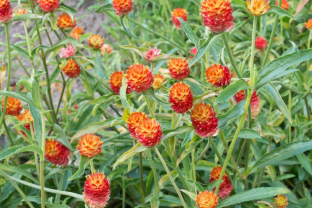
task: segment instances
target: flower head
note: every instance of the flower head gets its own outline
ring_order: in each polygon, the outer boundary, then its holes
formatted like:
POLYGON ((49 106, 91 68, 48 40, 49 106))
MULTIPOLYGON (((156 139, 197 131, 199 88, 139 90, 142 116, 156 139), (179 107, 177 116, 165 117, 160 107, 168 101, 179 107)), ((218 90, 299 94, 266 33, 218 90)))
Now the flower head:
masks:
POLYGON ((147 117, 144 113, 138 112, 133 112, 135 113, 131 113, 129 117, 128 116, 127 125, 128 129, 130 134, 131 134, 132 138, 136 139, 135 129, 138 127, 141 121, 146 119, 147 117))
MULTIPOLYGON (((231 192, 233 188, 227 175, 224 173, 222 177, 223 182, 221 183, 219 191, 217 196, 220 198, 224 199, 224 198, 228 197, 231 192)), ((219 179, 222 169, 222 167, 216 167, 212 169, 210 176, 210 183, 219 179)), ((215 189, 214 187, 213 192, 215 189)))
POLYGON ((106 206, 109 199, 110 193, 110 184, 108 179, 106 178, 104 173, 96 173, 96 172, 89 175, 88 175, 84 185, 84 190, 83 195, 85 203, 89 205, 90 207, 91 208, 103 208, 106 206))
POLYGON ((132 7, 133 1, 131 0, 112 0, 112 4, 115 11, 117 15, 122 16, 127 15, 132 12, 132 7))
POLYGON ((182 29, 181 24, 178 18, 180 18, 184 20, 186 23, 187 21, 187 11, 185 9, 181 8, 177 8, 173 10, 172 15, 172 21, 174 25, 175 25, 177 29, 181 29, 181 27, 182 29))
POLYGON ((135 64, 131 66, 130 66, 126 73, 127 83, 131 91, 135 91, 138 93, 144 92, 148 90, 150 88, 154 81, 153 75, 151 71, 150 71, 148 67, 141 64, 135 64))
POLYGON ((59 67, 61 68, 61 69, 68 77, 73 78, 74 78, 80 75, 80 67, 73 59, 69 59, 66 64, 67 65, 59 67))
POLYGON ((81 35, 85 33, 84 32, 83 28, 79 27, 75 27, 71 32, 71 37, 75 38, 75 39, 79 40, 81 35))
POLYGON ((185 84, 186 83, 178 82, 180 83, 175 83, 171 88, 169 94, 169 102, 172 103, 171 107, 173 110, 174 111, 178 113, 184 113, 191 109, 193 105, 193 96, 189 85, 185 84))
POLYGON ((209 137, 215 135, 218 129, 218 118, 217 118, 215 113, 211 107, 212 106, 205 104, 207 103, 199 103, 195 105, 191 111, 191 117, 192 125, 194 126, 196 134, 200 136, 201 137, 209 137))
POLYGON ((310 19, 305 23, 305 27, 308 29, 312 29, 312 19, 310 19))
POLYGON ((274 204, 276 208, 286 208, 289 203, 288 203, 287 199, 288 198, 283 195, 277 195, 277 196, 274 201, 274 204))
POLYGON ((256 38, 255 43, 255 47, 261 51, 265 49, 267 47, 267 43, 266 39, 260 36, 256 38))
POLYGON ((25 112, 15 117, 20 121, 22 122, 26 122, 28 123, 24 124, 24 127, 29 130, 30 130, 30 126, 33 122, 34 121, 30 111, 28 108, 25 112))
POLYGON ((58 0, 38 0, 38 3, 41 9, 45 12, 51 12, 57 9, 57 7, 58 9, 60 5, 60 1, 58 0))
POLYGON ((135 130, 135 133, 136 137, 140 143, 144 146, 149 147, 153 147, 160 143, 163 133, 161 127, 159 123, 154 119, 144 118, 139 124, 135 130))
POLYGON ((29 13, 28 12, 28 10, 23 8, 21 9, 17 8, 15 11, 15 15, 18 16, 25 14, 29 13))
POLYGON ((0 1, 0 23, 4 23, 8 22, 12 19, 13 15, 13 8, 12 8, 9 0, 4 0, 0 1))
POLYGON ((165 80, 164 76, 160 74, 156 74, 155 76, 154 74, 154 78, 153 87, 155 90, 161 88, 164 84, 165 80))
MULTIPOLYGON (((252 119, 256 119, 261 110, 260 109, 260 99, 255 89, 254 91, 251 98, 250 105, 251 109, 252 119)), ((239 91, 236 95, 235 93, 234 98, 236 101, 238 103, 245 99, 245 93, 243 89, 242 91, 239 91)), ((247 119, 248 117, 248 111, 247 113, 247 119)))
MULTIPOLYGON (((196 55, 198 50, 196 49, 198 48, 194 47, 190 50, 191 51, 189 52, 195 56, 196 55)), ((193 59, 193 57, 194 56, 190 55, 190 58, 193 59)))
POLYGON ((269 10, 270 6, 269 7, 270 1, 266 0, 247 0, 247 8, 250 13, 254 16, 260 16, 264 14, 269 10))
POLYGON ((74 46, 70 44, 69 45, 68 43, 66 48, 62 48, 61 51, 60 55, 62 59, 63 58, 69 58, 74 56, 76 52, 76 50, 74 46))
POLYGON ((211 32, 216 33, 220 33, 230 31, 233 29, 234 25, 233 20, 234 20, 233 13, 233 9, 231 5, 231 0, 203 0, 201 3, 201 16, 203 20, 203 24, 208 27, 209 27, 211 32))
MULTIPOLYGON (((12 97, 8 97, 7 102, 6 108, 6 112, 5 112, 7 115, 16 116, 20 114, 23 108, 20 100, 17 99, 12 97)), ((5 99, 3 99, 2 102, 2 110, 4 109, 5 101, 5 99)))
MULTIPOLYGON (((289 6, 288 0, 282 0, 281 8, 285 10, 286 10, 290 7, 289 6)), ((280 5, 279 4, 279 0, 276 1, 276 6, 280 5)))
POLYGON ((209 191, 205 190, 207 191, 201 192, 197 195, 196 202, 198 207, 201 208, 215 208, 218 204, 218 197, 213 192, 209 191))
POLYGON ((173 59, 169 62, 168 67, 168 68, 172 78, 179 80, 181 80, 187 77, 190 73, 189 65, 186 59, 173 59))
POLYGON ((53 164, 64 167, 65 166, 69 165, 71 162, 71 154, 70 150, 61 143, 52 139, 48 139, 50 140, 46 141, 45 148, 45 158, 53 164))
POLYGON ((103 44, 103 45, 100 50, 101 50, 101 54, 104 55, 105 53, 110 54, 112 52, 113 48, 107 44, 103 44))
POLYGON ((64 13, 57 18, 57 26, 60 28, 65 29, 70 28, 74 28, 76 25, 76 19, 75 17, 74 22, 71 17, 71 16, 66 13, 64 13))
POLYGON ((159 56, 161 54, 161 50, 157 49, 157 47, 152 48, 150 47, 148 51, 143 54, 145 55, 143 55, 146 60, 150 62, 155 58, 159 56))
POLYGON ((90 158, 93 157, 98 154, 102 151, 101 145, 104 143, 100 141, 100 137, 97 136, 93 134, 84 134, 86 135, 82 136, 80 140, 78 140, 78 142, 77 149, 79 150, 79 154, 90 158))
POLYGON ((207 82, 212 84, 216 87, 222 87, 228 85, 230 82, 233 74, 231 74, 228 68, 229 67, 223 66, 220 64, 213 64, 211 67, 207 68, 206 73, 206 78, 207 82))
POLYGON ((103 38, 98 34, 94 34, 90 36, 89 39, 89 46, 96 49, 100 49, 104 44, 104 38, 103 38))
POLYGON ((118 72, 114 72, 111 76, 109 81, 111 90, 116 94, 119 94, 120 92, 120 88, 122 87, 122 83, 123 75, 124 73, 120 71, 116 71, 118 72))

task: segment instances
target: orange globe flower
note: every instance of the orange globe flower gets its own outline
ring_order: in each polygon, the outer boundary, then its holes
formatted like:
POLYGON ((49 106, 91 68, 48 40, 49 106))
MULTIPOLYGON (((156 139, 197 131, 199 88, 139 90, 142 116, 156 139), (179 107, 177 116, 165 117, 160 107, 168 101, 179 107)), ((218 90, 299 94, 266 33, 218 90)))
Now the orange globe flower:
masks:
POLYGON ((63 167, 69 165, 71 162, 71 154, 70 150, 61 143, 52 139, 53 140, 49 139, 50 140, 46 141, 45 148, 45 158, 53 164, 63 167))
POLYGON ((11 20, 13 16, 13 10, 9 1, 10 0, 3 0, 1 1, 0 2, 0 23, 5 23, 11 20))
POLYGON ((270 5, 270 1, 266 0, 247 0, 247 8, 250 13, 254 16, 260 16, 266 13, 270 8, 269 3, 270 5))
POLYGON ((135 133, 136 137, 140 143, 144 146, 149 147, 153 147, 160 143, 162 138, 163 134, 160 124, 154 119, 152 119, 146 118, 142 120, 135 130, 135 133))
POLYGON ((104 44, 104 38, 103 38, 98 34, 94 34, 90 36, 89 39, 89 46, 95 49, 100 49, 104 44))
POLYGON ((71 37, 75 38, 75 39, 79 40, 81 35, 85 33, 84 32, 83 28, 79 27, 75 27, 71 32, 71 37))
POLYGON ((127 82, 128 86, 131 91, 135 91, 138 93, 144 92, 148 90, 152 85, 154 81, 153 75, 151 71, 150 71, 148 67, 141 64, 135 64, 131 66, 130 66, 126 73, 127 82))
POLYGON ((57 7, 58 9, 60 5, 60 1, 58 0, 39 0, 37 1, 41 9, 45 12, 51 12, 57 9, 57 7))
POLYGON ((83 195, 85 203, 89 205, 90 207, 91 208, 103 208, 106 206, 109 199, 110 193, 110 184, 108 179, 106 178, 104 173, 96 173, 96 172, 89 175, 88 174, 86 181, 84 185, 84 190, 83 195))
MULTIPOLYGON (((221 183, 220 188, 218 192, 218 197, 223 199, 228 197, 231 192, 233 188, 227 175, 224 173, 222 177, 223 182, 221 183)), ((222 167, 216 167, 212 169, 210 176, 210 183, 219 179, 222 169, 222 167)), ((215 188, 212 190, 214 193, 215 188)))
POLYGON ((132 7, 133 1, 131 0, 112 0, 112 4, 115 11, 117 15, 122 16, 127 15, 132 12, 132 7))
MULTIPOLYGON (((288 0, 282 0, 281 8, 285 10, 286 10, 290 7, 289 6, 288 0)), ((276 6, 280 5, 279 4, 279 0, 276 1, 276 6)))
POLYGON ((201 16, 203 20, 203 24, 208 27, 209 27, 211 32, 216 33, 220 33, 230 31, 233 29, 234 25, 233 20, 234 20, 233 13, 233 9, 231 5, 231 0, 224 0, 220 1, 212 0, 203 0, 201 3, 201 16))
POLYGON ((186 23, 187 21, 187 11, 185 9, 181 8, 177 8, 173 10, 172 15, 172 21, 176 28, 178 29, 182 29, 182 28, 181 24, 178 18, 180 18, 184 20, 186 23))
POLYGON ((196 134, 200 136, 201 137, 209 137, 215 135, 218 129, 218 118, 217 118, 215 113, 212 109, 210 105, 208 105, 205 103, 199 103, 195 105, 191 111, 191 117, 192 125, 194 126, 196 134))
POLYGON ((310 19, 305 23, 305 27, 308 29, 312 29, 312 19, 310 19))
POLYGON ((172 103, 171 107, 173 111, 177 112, 178 113, 184 113, 191 109, 193 105, 193 96, 189 85, 185 84, 186 83, 178 82, 180 83, 175 83, 171 88, 169 94, 169 102, 172 103))
POLYGON ((105 53, 110 54, 113 50, 113 48, 107 44, 103 44, 103 46, 101 48, 101 54, 104 55, 105 53))
POLYGON ((165 80, 164 76, 160 74, 156 74, 155 76, 154 74, 154 78, 153 87, 155 90, 161 88, 164 84, 165 80))
POLYGON ((63 29, 72 28, 74 28, 76 25, 76 19, 75 17, 74 22, 71 17, 71 16, 66 13, 64 13, 57 18, 57 26, 63 29))
MULTIPOLYGON (((120 71, 116 72, 114 72, 111 76, 109 81, 111 90, 116 94, 120 94, 120 89, 122 86, 122 81, 124 73, 120 71)), ((131 93, 131 91, 128 86, 127 91, 127 93, 131 93)))
POLYGON ((231 74, 228 68, 229 67, 223 66, 220 64, 213 64, 211 67, 207 68, 206 73, 206 78, 207 82, 212 84, 216 87, 222 87, 228 85, 230 82, 233 74, 231 74))
MULTIPOLYGON (((260 109, 260 99, 256 91, 257 90, 255 90, 252 95, 250 103, 251 111, 252 116, 251 114, 252 119, 256 119, 261 110, 260 109)), ((242 91, 240 91, 236 94, 234 96, 235 99, 237 103, 238 103, 245 99, 245 93, 242 89, 242 91)), ((248 118, 248 113, 247 111, 246 118, 248 118)))
POLYGON ((276 205, 273 207, 280 208, 286 208, 289 203, 288 203, 287 199, 288 198, 283 195, 277 195, 277 196, 274 201, 274 205, 276 205))
POLYGON ((218 204, 218 197, 213 192, 209 191, 205 190, 207 191, 201 192, 197 195, 196 202, 198 207, 201 208, 215 208, 218 204))
POLYGON ((29 13, 28 12, 28 10, 23 8, 21 9, 16 9, 15 11, 15 15, 18 16, 25 14, 29 13))
POLYGON ((80 67, 73 59, 69 59, 66 64, 65 66, 60 66, 61 69, 68 77, 73 78, 74 78, 80 75, 80 67))
POLYGON ((28 108, 24 113, 21 114, 16 117, 19 121, 23 122, 27 122, 27 123, 23 125, 26 129, 30 130, 30 127, 33 122, 34 121, 30 111, 28 108))
POLYGON ((93 134, 84 134, 86 135, 82 136, 80 140, 78 140, 78 142, 77 149, 79 150, 79 154, 90 158, 94 157, 102 151, 101 145, 104 143, 100 141, 100 137, 97 136, 93 134))
POLYGON ((265 49, 267 46, 267 42, 265 38, 261 37, 257 37, 255 41, 255 47, 261 51, 265 49))
MULTIPOLYGON (((23 108, 20 100, 17 99, 12 97, 8 97, 7 101, 6 110, 5 112, 7 115, 16 116, 20 114, 23 108)), ((5 99, 3 99, 2 102, 2 110, 4 109, 5 101, 5 99)))
POLYGON ((179 80, 181 80, 187 77, 190 73, 189 65, 186 59, 173 59, 169 62, 168 67, 168 68, 172 78, 179 80))
POLYGON ((132 112, 128 118, 127 124, 129 132, 132 137, 132 138, 136 139, 137 138, 135 132, 135 130, 139 125, 141 121, 147 119, 147 117, 144 113, 138 112, 134 112, 133 114, 132 112))

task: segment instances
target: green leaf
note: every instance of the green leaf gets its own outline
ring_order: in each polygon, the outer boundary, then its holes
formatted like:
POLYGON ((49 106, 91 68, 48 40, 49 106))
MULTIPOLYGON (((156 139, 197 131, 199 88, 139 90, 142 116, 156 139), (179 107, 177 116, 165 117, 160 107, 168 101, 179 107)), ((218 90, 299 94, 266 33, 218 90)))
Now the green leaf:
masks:
POLYGON ((199 48, 200 46, 200 41, 198 37, 195 33, 190 27, 182 18, 178 17, 179 20, 183 29, 187 36, 190 40, 191 42, 195 44, 196 48, 199 48))
POLYGON ((244 113, 244 107, 246 100, 244 100, 242 101, 236 105, 230 110, 224 114, 223 114, 218 117, 219 119, 218 124, 218 128, 220 129, 224 127, 233 119, 235 119, 240 116, 244 113))
MULTIPOLYGON (((107 4, 103 6, 98 6, 100 7, 96 9, 95 12, 98 13, 103 12, 109 10, 109 11, 113 11, 114 10, 112 4, 107 4)), ((97 6, 96 4, 95 6, 97 6)))
POLYGON ((38 145, 30 145, 28 146, 16 146, 3 150, 0 154, 0 161, 15 154, 18 154, 22 152, 35 152, 41 156, 43 156, 43 152, 42 151, 39 147, 38 145))
POLYGON ((312 149, 312 140, 308 140, 310 141, 303 141, 295 142, 281 146, 266 154, 257 160, 253 167, 253 169, 259 168, 280 162, 309 150, 312 149))
POLYGON ((94 67, 94 69, 96 73, 99 77, 104 79, 107 80, 108 80, 108 76, 104 67, 103 67, 100 55, 100 51, 98 51, 95 56, 95 59, 94 60, 96 64, 94 67))
POLYGON ((187 156, 195 149, 197 145, 201 143, 203 139, 196 135, 195 135, 191 141, 187 144, 186 145, 185 149, 178 160, 177 159, 176 165, 178 166, 181 161, 187 156))
POLYGON ((19 15, 14 17, 13 21, 27 20, 36 19, 42 19, 43 17, 43 16, 35 14, 28 13, 26 14, 19 15))
POLYGON ((251 15, 251 14, 247 9, 247 3, 245 1, 241 0, 232 0, 232 6, 240 9, 244 11, 249 15, 251 15))
POLYGON ((84 156, 80 156, 79 167, 77 171, 69 178, 68 178, 67 182, 68 181, 74 180, 79 178, 83 175, 85 170, 87 166, 93 158, 89 158, 84 156))
POLYGON ((57 140, 61 142, 61 143, 72 151, 74 151, 74 150, 70 144, 69 141, 70 137, 67 136, 64 131, 59 125, 55 124, 53 124, 53 131, 54 129, 56 136, 57 134, 57 140))
POLYGON ((283 114, 289 121, 291 124, 292 122, 292 118, 289 112, 288 108, 281 97, 281 96, 275 87, 272 83, 268 83, 270 84, 266 84, 265 86, 273 98, 276 104, 283 114))
POLYGON ((271 7, 270 5, 270 10, 265 14, 275 14, 281 17, 287 17, 291 19, 296 19, 286 10, 285 10, 280 7, 272 5, 271 7))
POLYGON ((113 166, 113 170, 121 163, 125 161, 129 158, 137 154, 146 150, 148 150, 148 148, 143 146, 141 143, 138 143, 129 150, 121 155, 117 160, 113 166))
POLYGON ((13 97, 22 101, 26 102, 31 105, 36 106, 33 101, 29 98, 27 97, 27 93, 16 92, 6 91, 0 91, 0 95, 8 96, 13 97))
MULTIPOLYGON (((35 137, 38 142, 38 143, 40 147, 42 146, 42 142, 45 142, 43 141, 42 140, 42 116, 39 110, 33 105, 29 105, 30 112, 32 116, 34 121, 33 123, 35 132, 36 132, 35 137)), ((28 93, 28 96, 31 97, 31 95, 32 94, 28 93)))
POLYGON ((175 129, 164 131, 163 135, 164 134, 165 135, 162 139, 163 142, 165 140, 176 135, 178 135, 184 133, 189 132, 195 129, 194 128, 193 126, 181 126, 183 127, 179 127, 175 129))
POLYGON ((39 183, 38 179, 34 178, 28 171, 25 171, 25 169, 11 165, 5 164, 0 163, 0 169, 4 171, 12 172, 17 173, 26 177, 33 181, 33 182, 38 184, 39 183))
POLYGON ((217 105, 218 103, 225 102, 229 101, 236 93, 242 90, 245 90, 249 88, 249 87, 248 83, 244 80, 239 80, 234 83, 226 87, 220 94, 215 101, 215 103, 213 104, 217 105))
POLYGON ((30 60, 29 53, 25 50, 21 48, 18 46, 11 44, 11 46, 10 44, 11 48, 18 52, 20 55, 26 59, 30 60))
POLYGON ((308 157, 304 154, 300 154, 296 156, 298 160, 304 169, 311 175, 312 175, 312 168, 311 163, 308 157))
MULTIPOLYGON (((240 131, 238 136, 239 138, 248 139, 261 139, 261 138, 260 134, 256 131, 251 129, 241 129, 241 131, 240 131)), ((229 136, 232 137, 234 137, 234 135, 229 136)))
POLYGON ((239 193, 229 197, 220 203, 218 204, 217 208, 225 207, 238 204, 244 202, 268 198, 273 197, 279 194, 286 194, 290 192, 287 188, 277 187, 266 187, 264 188, 257 188, 239 193))
POLYGON ((128 93, 126 93, 128 85, 127 85, 126 81, 126 77, 124 76, 123 75, 122 82, 122 87, 120 89, 120 96, 121 102, 122 104, 125 109, 129 107, 129 104, 127 100, 127 96, 126 94, 128 93))
POLYGON ((122 16, 121 18, 120 16, 120 21, 122 26, 129 36, 130 36, 136 39, 140 39, 133 33, 132 32, 124 23, 124 17, 126 16, 122 16))
POLYGON ((185 193, 187 195, 194 201, 196 201, 197 195, 186 190, 181 189, 181 191, 185 193))

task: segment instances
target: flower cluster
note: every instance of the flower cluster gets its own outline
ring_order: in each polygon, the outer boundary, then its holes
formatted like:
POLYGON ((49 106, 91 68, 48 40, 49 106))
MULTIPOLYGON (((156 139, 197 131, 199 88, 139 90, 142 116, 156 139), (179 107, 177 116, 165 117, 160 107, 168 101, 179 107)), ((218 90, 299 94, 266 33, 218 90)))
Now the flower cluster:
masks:
POLYGON ((267 0, 247 0, 247 8, 250 13, 255 16, 260 16, 266 13, 270 8, 269 4, 271 3, 267 0))
POLYGON ((168 67, 171 77, 177 80, 181 80, 187 77, 190 73, 189 65, 186 59, 173 59, 169 62, 168 67))
POLYGON ((130 66, 126 73, 127 82, 128 86, 131 91, 136 91, 137 93, 141 93, 147 91, 152 85, 154 81, 153 75, 152 73, 147 66, 145 66, 142 64, 132 64, 134 65, 130 66))
POLYGON ((172 105, 171 106, 172 110, 178 113, 185 113, 192 108, 193 104, 193 95, 190 86, 184 83, 180 82, 177 83, 176 83, 170 88, 169 97, 169 101, 172 105))
POLYGON ((53 139, 49 139, 49 140, 45 142, 45 158, 53 164, 63 167, 69 165, 71 162, 71 154, 70 150, 61 143, 53 139))
POLYGON ((64 13, 57 18, 57 26, 63 29, 73 28, 76 27, 76 18, 73 20, 70 15, 66 14, 68 13, 64 13))
POLYGON ((59 9, 60 4, 60 0, 39 0, 37 1, 41 9, 45 12, 51 12, 57 9, 58 7, 59 9))
MULTIPOLYGON (((8 97, 7 100, 6 109, 5 113, 8 115, 15 116, 19 115, 23 109, 23 107, 21 101, 17 99, 12 97, 8 97)), ((5 99, 3 99, 2 102, 2 110, 4 109, 5 103, 5 99)))
POLYGON ((132 9, 132 7, 133 1, 131 0, 112 0, 112 4, 115 11, 117 15, 122 16, 126 15, 130 13, 131 13, 132 9))
POLYGON ((61 69, 68 77, 73 78, 74 78, 80 75, 80 67, 73 59, 69 59, 69 61, 68 59, 65 65, 61 65, 60 67, 61 69))
POLYGON ((232 76, 232 75, 229 70, 228 67, 220 65, 221 64, 213 64, 211 67, 207 68, 206 73, 206 79, 208 83, 210 83, 216 87, 222 87, 227 85, 230 83, 232 76))
POLYGON ((79 154, 87 157, 91 158, 98 154, 102 151, 101 146, 104 143, 100 141, 100 137, 97 136, 93 134, 87 134, 83 136, 82 136, 80 140, 78 140, 79 145, 78 143, 77 149, 79 150, 79 154))
POLYGON ((217 195, 210 191, 209 191, 205 190, 207 191, 201 192, 197 195, 196 202, 198 207, 201 208, 215 208, 218 204, 218 199, 217 195))

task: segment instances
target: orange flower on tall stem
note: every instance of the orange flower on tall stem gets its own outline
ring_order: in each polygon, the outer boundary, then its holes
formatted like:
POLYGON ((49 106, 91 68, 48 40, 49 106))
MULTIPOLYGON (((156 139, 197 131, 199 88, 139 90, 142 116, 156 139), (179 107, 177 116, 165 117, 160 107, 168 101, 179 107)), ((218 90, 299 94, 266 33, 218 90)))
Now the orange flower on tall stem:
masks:
POLYGON ((26 129, 30 130, 30 127, 33 122, 34 121, 30 111, 28 108, 25 112, 15 117, 20 121, 23 122, 28 122, 23 125, 26 129))
MULTIPOLYGON (((118 72, 114 72, 111 76, 109 80, 111 90, 116 94, 120 94, 120 90, 122 86, 122 81, 124 73, 120 71, 116 71, 118 72)), ((126 93, 129 94, 132 92, 130 88, 129 87, 128 85, 126 93)))
MULTIPOLYGON (((23 108, 21 101, 17 99, 12 97, 8 97, 7 101, 6 110, 5 112, 7 115, 16 116, 20 114, 23 108)), ((2 102, 2 110, 4 109, 5 101, 5 99, 3 99, 2 102)))
POLYGON ((184 20, 186 23, 187 21, 187 11, 185 9, 181 8, 177 8, 172 11, 172 21, 176 28, 178 29, 182 29, 181 23, 180 22, 178 18, 180 18, 184 20))
POLYGON ((185 84, 186 83, 178 82, 180 83, 175 83, 171 88, 169 94, 169 102, 172 103, 171 107, 173 111, 177 112, 178 113, 185 113, 192 108, 193 104, 193 96, 189 85, 185 84))
POLYGON ((153 87, 155 90, 160 88, 164 85, 165 81, 165 80, 164 76, 160 74, 156 74, 155 76, 154 74, 154 78, 153 87))
POLYGON ((247 0, 247 8, 250 13, 254 16, 260 16, 266 13, 270 8, 269 3, 270 5, 270 1, 266 0, 247 0))
POLYGON ((169 62, 168 67, 171 77, 177 80, 181 80, 187 77, 190 73, 189 65, 186 59, 173 59, 169 62))
POLYGON ((66 64, 65 66, 60 66, 61 69, 68 77, 73 78, 74 78, 80 75, 80 67, 73 59, 69 59, 66 64))
POLYGON ((131 113, 128 118, 127 123, 128 128, 129 132, 132 137, 132 138, 136 139, 136 135, 135 130, 141 122, 143 120, 147 118, 147 117, 144 113, 140 112, 133 112, 135 113, 131 113))
POLYGON ((45 158, 53 164, 63 167, 69 165, 71 162, 71 154, 70 150, 61 143, 52 139, 53 140, 49 139, 50 140, 46 141, 45 148, 45 158))
POLYGON ((222 87, 228 85, 230 82, 233 74, 231 74, 228 68, 229 67, 223 66, 220 64, 213 64, 211 67, 207 68, 206 73, 206 79, 208 83, 210 83, 216 87, 222 87))
POLYGON ((57 9, 58 7, 59 9, 60 4, 60 0, 39 0, 37 1, 41 9, 45 12, 51 12, 57 9))
POLYGON ((136 137, 140 143, 144 146, 149 147, 153 147, 160 143, 163 133, 160 124, 154 119, 144 118, 139 124, 135 130, 135 133, 136 137))
POLYGON ((76 25, 76 18, 72 19, 71 16, 66 13, 64 13, 58 17, 57 20, 57 26, 63 29, 74 28, 76 25))
POLYGON ((154 81, 153 75, 151 71, 150 71, 148 67, 141 64, 132 64, 134 65, 130 66, 126 73, 127 82, 128 86, 131 91, 136 91, 137 93, 141 93, 147 91, 152 85, 154 81))
POLYGON ((84 34, 84 32, 83 28, 79 27, 75 27, 71 32, 71 37, 72 37, 78 40, 80 39, 80 36, 84 34))
POLYGON ((95 156, 101 152, 102 150, 101 145, 102 147, 103 142, 100 141, 100 137, 93 134, 84 134, 86 135, 82 136, 80 140, 78 140, 78 142, 77 149, 79 150, 79 154, 87 157, 91 158, 95 156))
POLYGON ((133 1, 131 0, 112 0, 112 4, 115 11, 117 15, 122 16, 127 15, 132 12, 132 7, 133 1))
POLYGON ((209 191, 205 190, 207 191, 201 192, 197 195, 196 202, 198 207, 201 208, 215 208, 218 204, 218 197, 213 192, 209 191))

